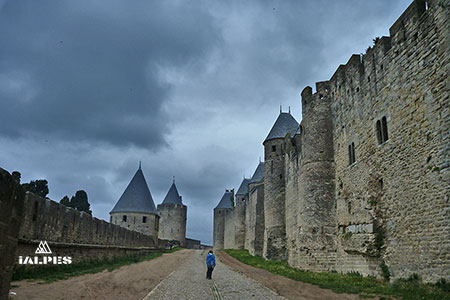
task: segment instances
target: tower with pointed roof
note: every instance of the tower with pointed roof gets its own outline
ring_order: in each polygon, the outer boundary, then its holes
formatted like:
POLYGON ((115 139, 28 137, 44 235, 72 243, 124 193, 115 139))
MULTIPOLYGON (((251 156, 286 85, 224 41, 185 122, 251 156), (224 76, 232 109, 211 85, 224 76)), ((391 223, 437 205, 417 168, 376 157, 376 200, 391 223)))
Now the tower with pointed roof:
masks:
POLYGON ((182 203, 182 198, 179 194, 178 190, 175 183, 175 178, 173 182, 162 203, 158 205, 157 210, 160 215, 160 219, 159 238, 164 240, 175 241, 179 242, 181 246, 185 246, 186 242, 186 233, 187 211, 187 206, 182 203))
POLYGON ((248 202, 246 207, 245 218, 246 230, 245 243, 244 247, 248 250, 251 255, 256 255, 261 256, 263 251, 264 235, 265 228, 264 219, 264 175, 265 163, 260 161, 252 176, 248 184, 248 202))
POLYGON ((159 229, 159 215, 157 211, 151 194, 140 165, 129 184, 110 213, 110 222, 113 224, 119 225, 128 229, 140 232, 151 236, 155 238, 155 244, 157 244, 158 233, 159 229))
POLYGON ((215 249, 224 249, 225 245, 225 233, 226 221, 228 214, 232 212, 234 208, 234 189, 232 190, 226 190, 218 204, 214 209, 214 220, 213 241, 213 245, 215 249))
POLYGON ((286 259, 287 252, 286 247, 285 210, 285 157, 284 140, 287 135, 293 135, 297 130, 299 125, 290 112, 282 112, 280 108, 280 113, 272 128, 263 143, 264 147, 265 166, 264 171, 264 203, 265 225, 265 232, 263 256, 267 259, 286 259))
POLYGON ((244 177, 239 188, 236 193, 235 198, 236 205, 235 206, 235 242, 234 249, 244 249, 245 241, 245 220, 246 208, 249 196, 248 186, 250 179, 244 177))

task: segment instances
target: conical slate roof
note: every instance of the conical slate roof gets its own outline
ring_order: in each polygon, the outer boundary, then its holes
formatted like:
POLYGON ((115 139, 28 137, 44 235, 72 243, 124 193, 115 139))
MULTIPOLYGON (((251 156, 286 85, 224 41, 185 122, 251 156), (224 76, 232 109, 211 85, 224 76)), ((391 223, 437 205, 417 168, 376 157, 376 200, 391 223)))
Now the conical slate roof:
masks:
POLYGON ((232 201, 233 193, 229 191, 226 191, 221 199, 219 203, 214 209, 231 208, 229 209, 233 208, 232 203, 232 201))
POLYGON ((183 204, 182 201, 181 196, 180 196, 176 187, 175 183, 174 181, 170 188, 162 203, 163 204, 171 203, 178 204, 183 204))
POLYGON ((250 181, 250 179, 244 178, 237 192, 236 191, 236 195, 244 195, 248 193, 249 192, 248 185, 250 181))
POLYGON ((139 168, 132 179, 122 195, 110 213, 125 212, 136 212, 143 213, 158 214, 152 197, 142 171, 140 167, 139 168))
POLYGON ((254 183, 262 181, 264 178, 264 162, 260 162, 255 171, 249 183, 254 183))
POLYGON ((298 123, 293 117, 290 113, 286 113, 280 112, 280 113, 272 128, 269 133, 264 142, 268 141, 269 140, 279 138, 283 138, 285 137, 287 133, 292 133, 296 131, 299 125, 298 123))

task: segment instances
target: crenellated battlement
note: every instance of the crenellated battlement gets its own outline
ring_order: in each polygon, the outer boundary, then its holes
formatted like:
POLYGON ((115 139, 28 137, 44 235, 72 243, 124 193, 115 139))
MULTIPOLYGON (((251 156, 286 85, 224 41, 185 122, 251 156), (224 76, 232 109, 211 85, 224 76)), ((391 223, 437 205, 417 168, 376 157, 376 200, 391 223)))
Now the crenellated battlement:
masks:
POLYGON ((399 44, 408 39, 415 33, 408 30, 410 23, 420 23, 420 18, 427 9, 432 9, 435 1, 425 0, 414 0, 410 5, 389 29, 390 35, 392 39, 394 44, 399 44))

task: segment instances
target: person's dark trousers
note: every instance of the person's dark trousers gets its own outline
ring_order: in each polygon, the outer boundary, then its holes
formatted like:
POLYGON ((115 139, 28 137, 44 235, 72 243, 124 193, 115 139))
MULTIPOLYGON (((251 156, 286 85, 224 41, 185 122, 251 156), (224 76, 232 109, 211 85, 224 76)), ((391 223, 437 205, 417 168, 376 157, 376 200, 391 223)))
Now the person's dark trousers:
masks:
POLYGON ((208 266, 208 268, 206 276, 207 279, 212 279, 212 273, 214 269, 214 267, 212 266, 208 266))

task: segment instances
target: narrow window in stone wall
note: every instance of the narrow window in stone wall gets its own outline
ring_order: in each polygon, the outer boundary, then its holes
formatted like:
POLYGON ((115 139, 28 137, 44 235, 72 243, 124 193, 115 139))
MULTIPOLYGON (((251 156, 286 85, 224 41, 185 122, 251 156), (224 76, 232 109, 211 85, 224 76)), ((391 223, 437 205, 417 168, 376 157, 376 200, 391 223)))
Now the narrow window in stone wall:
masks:
POLYGON ((125 222, 127 222, 127 216, 125 215, 122 216, 122 221, 125 222))
POLYGON ((377 121, 376 124, 376 132, 378 143, 381 144, 385 142, 389 139, 388 134, 387 124, 387 120, 385 116, 381 118, 383 119, 377 121))
POLYGON ((276 150, 276 145, 272 145, 272 152, 275 152, 276 150))
POLYGON ((349 165, 353 164, 352 163, 352 155, 351 151, 352 151, 351 145, 348 145, 348 151, 349 161, 349 165))
POLYGON ((389 139, 388 137, 387 120, 385 116, 382 119, 381 123, 382 127, 382 134, 383 142, 385 142, 389 139))
POLYGON ((381 144, 382 142, 382 135, 381 122, 379 119, 376 123, 376 134, 378 142, 378 144, 381 144))
POLYGON ((349 163, 349 165, 351 165, 356 162, 355 147, 354 142, 352 142, 348 147, 349 163))
POLYGON ((355 145, 353 141, 352 144, 352 153, 353 163, 356 162, 355 147, 355 145))
POLYGON ((145 223, 147 222, 147 217, 145 216, 143 216, 142 222, 145 223))

